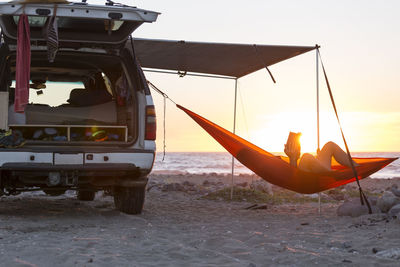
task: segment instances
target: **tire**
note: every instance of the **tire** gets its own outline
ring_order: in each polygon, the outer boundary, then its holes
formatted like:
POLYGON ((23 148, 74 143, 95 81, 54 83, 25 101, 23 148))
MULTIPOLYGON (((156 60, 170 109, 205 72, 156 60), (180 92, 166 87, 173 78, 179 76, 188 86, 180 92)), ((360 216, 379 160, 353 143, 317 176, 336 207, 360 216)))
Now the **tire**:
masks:
POLYGON ((145 198, 145 187, 114 187, 114 202, 116 209, 122 212, 129 214, 139 214, 142 212, 145 198))
POLYGON ((46 189, 42 191, 47 195, 52 196, 58 196, 62 195, 67 191, 63 189, 46 189))
POLYGON ((78 190, 77 193, 77 199, 81 201, 93 201, 95 197, 95 193, 96 193, 95 191, 83 190, 78 190))

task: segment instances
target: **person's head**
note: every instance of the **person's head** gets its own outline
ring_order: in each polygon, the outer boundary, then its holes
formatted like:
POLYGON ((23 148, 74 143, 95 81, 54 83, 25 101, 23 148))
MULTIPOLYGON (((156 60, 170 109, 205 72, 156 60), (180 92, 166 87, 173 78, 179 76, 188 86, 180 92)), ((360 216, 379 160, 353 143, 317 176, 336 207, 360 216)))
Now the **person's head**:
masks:
POLYGON ((300 132, 296 133, 295 134, 295 139, 298 144, 300 144, 300 138, 302 135, 302 133, 300 132))

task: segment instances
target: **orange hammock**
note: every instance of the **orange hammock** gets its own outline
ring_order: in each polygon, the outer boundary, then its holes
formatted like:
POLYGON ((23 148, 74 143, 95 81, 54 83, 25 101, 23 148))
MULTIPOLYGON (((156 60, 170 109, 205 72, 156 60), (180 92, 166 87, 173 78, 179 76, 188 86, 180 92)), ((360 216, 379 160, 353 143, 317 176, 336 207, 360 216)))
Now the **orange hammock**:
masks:
MULTIPOLYGON (((184 111, 194 120, 240 162, 259 176, 268 182, 299 193, 310 194, 319 192, 355 181, 356 179, 351 168, 340 165, 334 162, 332 165, 332 171, 320 173, 313 173, 300 170, 290 165, 287 157, 276 156, 262 149, 212 122, 177 104, 177 107, 184 111)), ((398 158, 353 158, 360 166, 356 167, 358 175, 358 179, 363 179, 383 168, 398 158)))

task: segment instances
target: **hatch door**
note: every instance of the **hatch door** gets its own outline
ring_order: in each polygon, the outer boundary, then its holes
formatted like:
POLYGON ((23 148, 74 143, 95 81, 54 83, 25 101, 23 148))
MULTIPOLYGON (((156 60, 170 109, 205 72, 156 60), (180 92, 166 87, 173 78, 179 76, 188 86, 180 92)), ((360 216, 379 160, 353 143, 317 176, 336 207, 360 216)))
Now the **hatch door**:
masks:
POLYGON ((16 42, 17 36, 17 27, 20 15, 24 13, 28 16, 28 20, 30 25, 31 41, 44 41, 43 27, 48 19, 56 12, 56 17, 58 28, 59 43, 73 43, 86 44, 91 47, 96 44, 114 46, 124 43, 128 36, 142 24, 146 22, 155 22, 159 13, 127 6, 110 6, 92 5, 79 3, 57 4, 42 4, 38 3, 24 4, 19 4, 11 2, 0 4, 0 23, 3 32, 11 42, 16 42))

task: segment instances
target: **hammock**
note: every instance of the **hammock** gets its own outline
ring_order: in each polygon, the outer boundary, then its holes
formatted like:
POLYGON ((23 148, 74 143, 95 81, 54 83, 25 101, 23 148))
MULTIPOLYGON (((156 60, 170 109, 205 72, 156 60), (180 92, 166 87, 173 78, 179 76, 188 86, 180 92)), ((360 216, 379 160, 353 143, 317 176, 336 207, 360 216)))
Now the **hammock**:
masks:
MULTIPOLYGON (((240 162, 259 176, 270 183, 299 193, 308 194, 316 193, 355 181, 356 179, 351 168, 340 165, 334 161, 332 165, 332 171, 317 173, 306 172, 294 167, 290 165, 287 157, 276 156, 264 150, 195 113, 179 105, 176 106, 184 111, 240 162)), ((360 166, 356 167, 358 175, 358 179, 363 179, 383 168, 398 158, 353 158, 360 166)))

